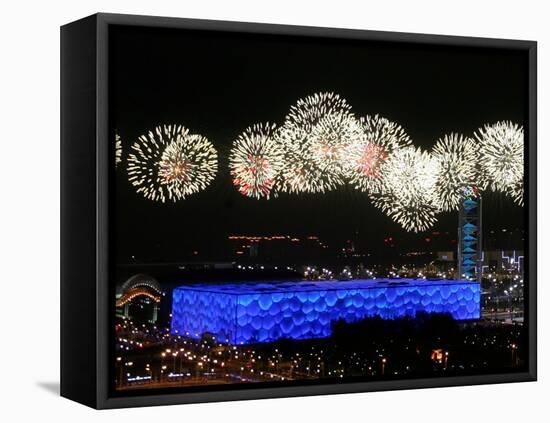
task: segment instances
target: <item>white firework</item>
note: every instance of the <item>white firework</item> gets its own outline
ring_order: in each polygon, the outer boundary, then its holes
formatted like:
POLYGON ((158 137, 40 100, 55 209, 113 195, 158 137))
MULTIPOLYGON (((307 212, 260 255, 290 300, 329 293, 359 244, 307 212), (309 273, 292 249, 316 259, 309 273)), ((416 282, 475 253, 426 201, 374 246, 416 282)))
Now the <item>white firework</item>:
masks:
POLYGON ((277 133, 276 139, 283 148, 285 165, 276 184, 278 189, 284 192, 297 193, 303 192, 316 193, 321 193, 329 191, 344 183, 343 166, 343 152, 346 146, 353 141, 359 135, 357 123, 351 112, 351 106, 342 98, 338 95, 333 93, 318 93, 299 100, 291 108, 283 125, 277 133))
POLYGON ((442 211, 449 211, 458 210, 463 195, 464 189, 476 185, 477 150, 474 140, 459 134, 453 133, 442 138, 437 141, 433 149, 432 155, 439 163, 435 187, 435 192, 442 211))
POLYGON ((119 168, 118 167, 122 160, 122 142, 121 138, 118 133, 115 133, 115 168, 119 168))
POLYGON ((274 138, 276 126, 268 123, 254 125, 245 130, 233 143, 229 158, 230 164, 230 169, 234 184, 242 195, 258 199, 264 198, 269 199, 271 194, 276 194, 273 190, 276 179, 284 166, 282 146, 274 138))
POLYGON ((487 188, 510 195, 516 203, 523 205, 524 167, 524 134, 523 127, 508 121, 502 121, 479 129, 475 135, 479 142, 479 160, 481 168, 480 177, 481 187, 487 188))
POLYGON ((175 125, 166 125, 162 126, 157 126, 153 131, 149 131, 147 135, 142 135, 138 139, 130 148, 130 152, 128 156, 128 178, 131 184, 135 187, 137 192, 142 194, 146 198, 155 201, 160 201, 164 202, 169 195, 167 186, 160 183, 160 178, 158 174, 159 168, 158 164, 167 145, 174 141, 182 130, 186 131, 183 127, 175 125))
POLYGON ((320 120, 328 115, 342 113, 347 114, 351 114, 351 107, 346 100, 341 97, 337 94, 330 92, 324 92, 311 95, 297 101, 295 105, 291 106, 289 113, 286 118, 285 127, 295 130, 299 135, 301 131, 309 132, 320 120))
POLYGON ((392 153, 381 167, 381 176, 383 184, 379 192, 369 194, 373 203, 407 231, 421 232, 431 228, 437 221, 436 216, 440 208, 435 193, 436 176, 438 172, 439 164, 430 154, 414 147, 407 147, 397 150, 392 153))
POLYGON ((397 150, 411 145, 411 141, 409 137, 401 126, 378 115, 374 115, 359 119, 358 123, 361 133, 347 148, 345 153, 346 157, 345 163, 346 169, 346 175, 350 183, 357 189, 363 192, 369 192, 374 193, 379 192, 382 187, 381 174, 381 167, 392 153, 397 150))
POLYGON ((131 151, 128 157, 128 179, 138 192, 148 199, 163 202, 168 200, 176 201, 203 189, 211 182, 217 171, 217 154, 212 144, 202 136, 189 134, 189 130, 180 125, 164 125, 157 127, 146 135, 142 135, 131 147, 131 151))
POLYGON ((343 183, 348 160, 347 152, 351 145, 357 144, 357 140, 361 138, 363 134, 360 125, 353 115, 341 112, 328 114, 320 120, 312 129, 311 133, 305 146, 307 153, 311 158, 317 168, 321 169, 323 174, 331 175, 336 180, 338 185, 343 183))
POLYGON ((518 205, 523 206, 524 206, 524 184, 522 180, 521 182, 516 183, 516 185, 512 187, 508 193, 518 205))
POLYGON ((160 159, 158 172, 161 184, 167 187, 168 191, 168 198, 173 201, 183 199, 190 195, 203 190, 211 183, 217 172, 217 153, 213 145, 208 139, 201 135, 182 133, 167 146, 160 159))

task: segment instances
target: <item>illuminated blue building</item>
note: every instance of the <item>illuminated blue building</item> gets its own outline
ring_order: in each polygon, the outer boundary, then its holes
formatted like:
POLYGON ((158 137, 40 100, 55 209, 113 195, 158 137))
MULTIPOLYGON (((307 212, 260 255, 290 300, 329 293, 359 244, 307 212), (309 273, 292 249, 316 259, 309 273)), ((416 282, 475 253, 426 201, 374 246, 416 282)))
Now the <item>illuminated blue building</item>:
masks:
POLYGON ((300 339, 321 338, 331 335, 331 322, 342 319, 351 322, 374 316, 390 319, 406 316, 414 316, 418 311, 449 313, 457 320, 479 319, 480 315, 480 283, 469 281, 450 281, 446 280, 432 281, 399 279, 395 280, 372 279, 333 282, 262 283, 246 284, 198 285, 180 286, 173 291, 171 334, 199 338, 204 334, 214 335, 220 341, 235 344, 243 344, 274 341, 281 338, 300 339))

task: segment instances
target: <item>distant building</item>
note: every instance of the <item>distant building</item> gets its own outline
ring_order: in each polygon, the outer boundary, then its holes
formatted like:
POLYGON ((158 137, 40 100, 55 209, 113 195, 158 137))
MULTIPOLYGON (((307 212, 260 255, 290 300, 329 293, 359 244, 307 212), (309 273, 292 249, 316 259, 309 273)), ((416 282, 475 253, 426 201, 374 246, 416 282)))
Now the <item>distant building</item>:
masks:
POLYGON ((437 254, 437 260, 443 262, 454 262, 455 260, 455 252, 453 251, 439 251, 435 254, 437 254))
POLYGON ((171 334, 200 339, 207 334, 222 342, 233 344, 251 344, 276 341, 280 339, 312 339, 329 337, 333 332, 333 322, 342 321, 350 323, 377 316, 386 319, 414 317, 419 313, 448 313, 456 320, 476 320, 480 318, 480 284, 474 281, 452 280, 394 279, 381 278, 364 280, 289 282, 261 282, 242 284, 198 284, 177 287, 173 293, 171 334))
MULTIPOLYGON (((270 235, 266 236, 256 235, 230 235, 228 239, 236 259, 243 260, 260 260, 265 263, 289 262, 290 257, 293 262, 307 261, 321 257, 327 254, 328 247, 318 236, 312 235, 304 237, 299 237, 288 235, 270 235)), ((353 252, 353 244, 349 241, 350 245, 346 244, 346 248, 351 247, 351 252, 353 252)))
POLYGON ((524 270, 524 255, 522 250, 489 250, 482 253, 482 266, 484 271, 495 272, 508 271, 522 273, 524 270))

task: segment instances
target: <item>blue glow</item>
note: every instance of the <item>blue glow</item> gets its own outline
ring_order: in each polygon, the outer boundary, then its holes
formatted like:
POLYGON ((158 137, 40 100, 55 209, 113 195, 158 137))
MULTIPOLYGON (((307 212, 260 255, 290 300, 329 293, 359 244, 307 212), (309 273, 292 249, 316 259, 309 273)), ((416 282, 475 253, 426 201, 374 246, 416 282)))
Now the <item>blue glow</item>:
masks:
POLYGON ((398 280, 372 279, 334 282, 259 283, 210 285, 200 284, 177 287, 173 293, 171 334, 200 338, 204 332, 213 335, 220 341, 235 344, 245 344, 261 342, 271 342, 282 338, 303 339, 328 337, 331 333, 331 322, 342 319, 349 323, 369 317, 378 316, 389 319, 415 315, 418 311, 449 313, 457 320, 479 319, 480 315, 480 286, 478 282, 445 280, 433 281, 396 279, 398 280))
POLYGON ((481 197, 475 189, 471 188, 466 190, 464 198, 462 202, 459 217, 459 236, 460 240, 459 245, 459 273, 462 278, 472 280, 480 277, 480 273, 478 266, 481 250, 480 228, 481 222, 481 197))

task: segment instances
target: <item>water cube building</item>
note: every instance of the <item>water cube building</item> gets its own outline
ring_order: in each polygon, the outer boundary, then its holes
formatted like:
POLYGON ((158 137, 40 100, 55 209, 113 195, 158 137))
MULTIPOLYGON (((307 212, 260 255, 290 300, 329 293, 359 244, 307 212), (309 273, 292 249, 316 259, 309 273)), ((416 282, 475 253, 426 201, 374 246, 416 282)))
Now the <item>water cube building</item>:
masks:
POLYGON ((270 342, 283 338, 304 339, 328 337, 331 333, 331 323, 340 319, 351 322, 374 316, 390 319, 415 315, 418 311, 449 313, 457 320, 479 319, 480 315, 480 286, 478 282, 462 280, 441 280, 433 281, 406 279, 372 279, 362 280, 319 282, 222 284, 195 284, 176 288, 173 292, 171 334, 199 338, 204 334, 214 335, 220 341, 235 344, 270 342))

